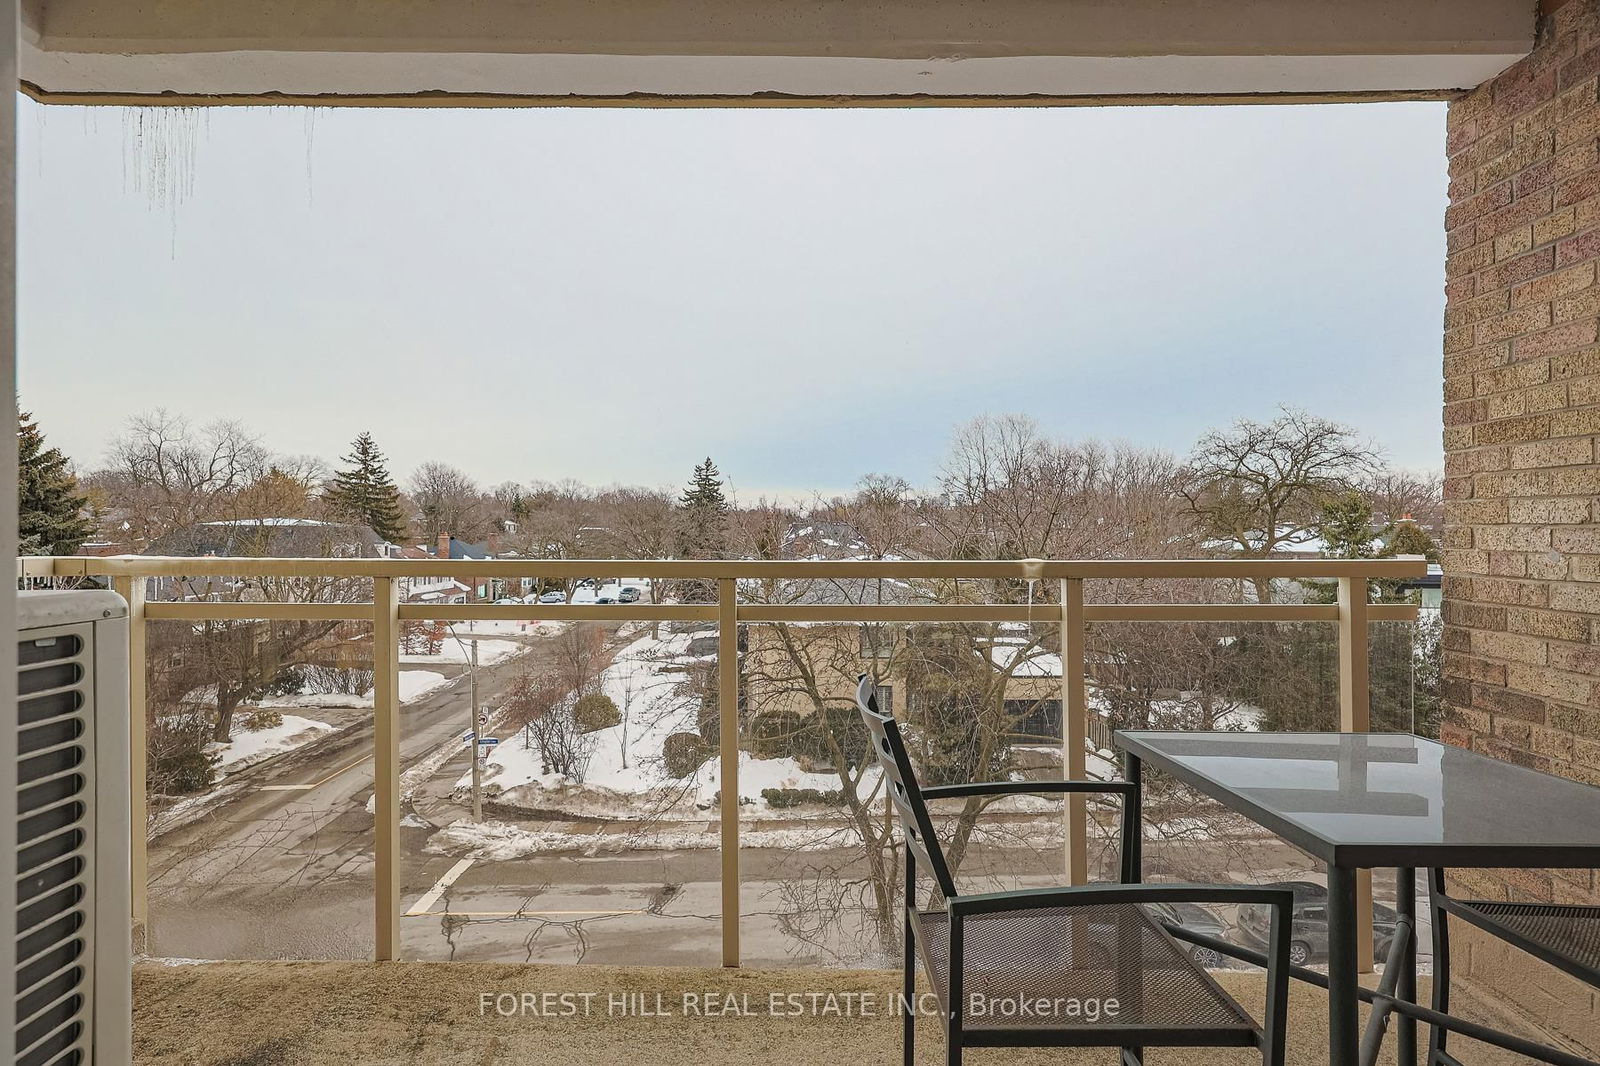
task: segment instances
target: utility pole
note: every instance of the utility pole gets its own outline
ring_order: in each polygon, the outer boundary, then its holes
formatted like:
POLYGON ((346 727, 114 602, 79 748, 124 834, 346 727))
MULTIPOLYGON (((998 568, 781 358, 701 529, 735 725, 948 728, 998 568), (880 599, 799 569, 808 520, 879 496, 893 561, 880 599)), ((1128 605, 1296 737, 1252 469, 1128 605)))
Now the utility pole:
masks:
POLYGON ((473 739, 472 764, 472 787, 473 817, 476 822, 482 822, 481 773, 483 726, 480 719, 479 702, 479 679, 478 675, 479 655, 479 643, 476 638, 470 641, 471 651, 471 727, 473 739))

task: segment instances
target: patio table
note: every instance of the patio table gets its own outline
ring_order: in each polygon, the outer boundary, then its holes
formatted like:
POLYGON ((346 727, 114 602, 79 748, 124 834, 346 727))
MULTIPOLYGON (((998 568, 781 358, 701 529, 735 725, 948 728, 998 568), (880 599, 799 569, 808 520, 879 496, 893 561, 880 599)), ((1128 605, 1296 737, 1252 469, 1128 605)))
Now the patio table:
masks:
MULTIPOLYGON (((1356 1063, 1359 1038, 1357 936, 1371 934, 1356 927, 1356 870, 1395 867, 1398 914, 1415 922, 1415 869, 1437 867, 1600 868, 1600 788, 1517 766, 1481 754, 1406 734, 1121 731, 1113 737, 1127 759, 1130 780, 1138 780, 1146 762, 1255 822, 1325 863, 1327 878, 1329 1025, 1330 1062, 1338 1066, 1356 1063)), ((1415 1001, 1416 957, 1414 942, 1406 951, 1396 995, 1407 1002, 1415 1001)), ((1415 1062, 1415 1021, 1402 1015, 1396 1025, 1402 1066, 1415 1062)))

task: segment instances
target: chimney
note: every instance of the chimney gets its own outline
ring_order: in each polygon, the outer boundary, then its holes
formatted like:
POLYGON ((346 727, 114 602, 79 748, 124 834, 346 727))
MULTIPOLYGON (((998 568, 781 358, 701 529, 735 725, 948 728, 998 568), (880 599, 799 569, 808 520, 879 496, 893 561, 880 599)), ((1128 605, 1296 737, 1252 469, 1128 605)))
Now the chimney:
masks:
POLYGON ((436 553, 436 557, 442 559, 450 559, 450 553, 451 535, 447 532, 442 532, 438 535, 436 553))
POLYGON ((492 531, 488 533, 487 542, 487 554, 489 558, 497 558, 500 549, 499 534, 497 531, 492 531))

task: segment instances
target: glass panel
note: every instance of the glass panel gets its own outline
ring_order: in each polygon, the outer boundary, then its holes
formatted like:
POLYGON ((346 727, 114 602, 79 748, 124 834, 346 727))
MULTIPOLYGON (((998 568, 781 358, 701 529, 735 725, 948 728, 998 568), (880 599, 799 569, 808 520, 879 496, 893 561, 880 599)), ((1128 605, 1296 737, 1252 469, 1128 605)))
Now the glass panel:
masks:
POLYGON ((1416 622, 1386 621, 1370 625, 1369 646, 1370 689, 1373 731, 1409 732, 1432 739, 1438 739, 1442 715, 1440 684, 1440 656, 1442 627, 1438 609, 1422 608, 1416 622))
POLYGON ((402 781, 404 874, 401 929, 405 956, 420 959, 711 965, 720 963, 720 792, 717 780, 717 637, 715 624, 498 621, 457 624, 423 633, 417 648, 402 655, 402 691, 412 694, 403 714, 407 765, 402 781), (465 734, 480 728, 485 742, 476 772, 482 821, 475 817, 472 747, 465 734), (478 727, 473 726, 473 683, 470 648, 476 640, 478 727))
MULTIPOLYGON (((160 622, 148 624, 149 951, 159 956, 219 959, 366 959, 372 952, 372 818, 366 807, 371 791, 371 629, 366 623, 286 621, 160 622)), ((218 581, 201 590, 159 581, 169 598, 367 598, 371 592, 358 586, 272 589, 218 581)))
MULTIPOLYGON (((979 623, 818 623, 747 626, 743 673, 750 775, 759 775, 765 786, 748 798, 745 867, 760 894, 762 964, 892 966, 899 950, 904 866, 903 836, 854 700, 858 674, 874 678, 880 707, 897 718, 922 785, 1062 776, 1059 626, 979 623)), ((1061 799, 987 796, 931 803, 936 828, 960 890, 971 892, 1061 883, 1064 867, 1061 799)), ((1091 840, 1091 867, 1100 873, 1115 861, 1115 842, 1097 832, 1091 840)), ((923 868, 921 901, 933 881, 923 868)))

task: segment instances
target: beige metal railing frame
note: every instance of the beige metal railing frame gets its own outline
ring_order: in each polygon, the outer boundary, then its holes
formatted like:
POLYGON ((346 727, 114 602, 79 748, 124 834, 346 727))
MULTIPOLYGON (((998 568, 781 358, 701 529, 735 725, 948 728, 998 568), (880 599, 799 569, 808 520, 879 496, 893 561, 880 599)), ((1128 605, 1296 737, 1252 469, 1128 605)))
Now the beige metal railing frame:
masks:
MULTIPOLYGON (((739 682, 737 635, 740 624, 790 622, 1059 622, 1062 626, 1063 771, 1067 777, 1083 776, 1088 712, 1084 628, 1088 622, 1168 621, 1336 622, 1339 630, 1340 731, 1368 731, 1368 623, 1416 619, 1415 605, 1369 603, 1367 581, 1425 576, 1426 560, 1413 556, 1382 560, 1286 559, 1159 560, 859 561, 460 560, 316 559, 115 556, 18 558, 18 579, 105 577, 130 605, 131 824, 146 825, 146 622, 168 620, 345 620, 371 622, 374 636, 374 885, 375 959, 396 960, 400 951, 400 796, 399 637, 405 620, 713 621, 719 633, 718 687, 720 781, 723 795, 737 795, 739 682), (400 603, 400 580, 435 576, 442 568, 462 578, 584 578, 622 572, 644 579, 716 581, 717 603, 584 605, 429 605, 400 603), (781 604, 739 603, 740 581, 856 579, 1058 581, 1057 604, 781 604), (1231 579, 1336 579, 1339 592, 1336 604, 1212 603, 1150 604, 1085 603, 1084 580, 1231 579), (330 603, 219 601, 155 602, 147 600, 147 578, 206 576, 252 578, 371 578, 372 602, 330 603)), ((739 966, 739 817, 736 803, 721 815, 721 952, 723 966, 739 966)), ((1071 884, 1087 880, 1087 813, 1083 797, 1072 796, 1065 807, 1066 875, 1071 884)), ((146 833, 137 829, 132 840, 134 938, 141 939, 148 920, 146 833)), ((1363 872, 1358 884, 1358 914, 1371 918, 1371 876, 1363 872)), ((1371 940, 1358 938, 1363 970, 1371 970, 1371 940)))

